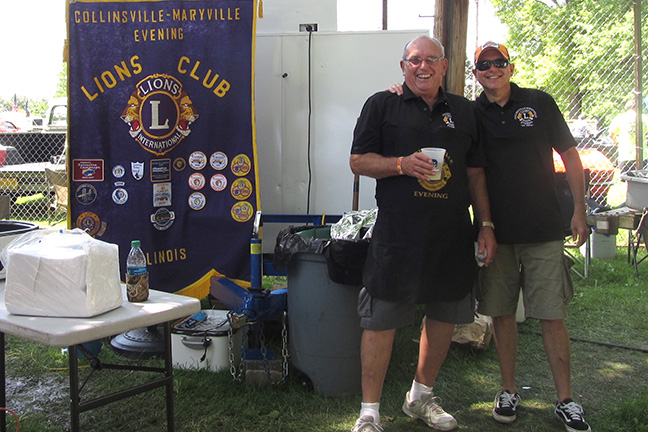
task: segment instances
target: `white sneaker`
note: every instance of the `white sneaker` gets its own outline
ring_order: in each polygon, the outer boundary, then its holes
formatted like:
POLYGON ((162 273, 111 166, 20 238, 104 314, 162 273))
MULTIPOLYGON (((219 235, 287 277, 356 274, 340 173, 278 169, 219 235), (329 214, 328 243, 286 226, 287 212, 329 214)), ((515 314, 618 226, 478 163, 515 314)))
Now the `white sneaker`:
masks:
POLYGON ((374 416, 365 415, 359 418, 358 418, 351 432, 384 432, 383 428, 378 424, 374 422, 374 416))
POLYGON ((454 417, 443 410, 440 405, 441 401, 440 398, 434 396, 433 393, 424 394, 420 400, 409 402, 409 393, 408 391, 402 409, 405 414, 412 418, 420 419, 430 427, 434 429, 446 431, 456 429, 458 425, 454 417))

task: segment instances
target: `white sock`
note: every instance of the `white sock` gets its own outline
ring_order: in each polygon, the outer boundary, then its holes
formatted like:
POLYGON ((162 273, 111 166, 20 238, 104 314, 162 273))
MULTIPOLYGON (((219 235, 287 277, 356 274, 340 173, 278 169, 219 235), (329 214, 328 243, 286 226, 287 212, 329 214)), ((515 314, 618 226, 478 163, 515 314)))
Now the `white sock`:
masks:
POLYGON ((366 403, 362 402, 361 405, 360 417, 367 415, 372 416, 375 424, 380 424, 380 416, 379 411, 380 403, 366 403))
POLYGON ((414 379, 409 394, 408 402, 412 402, 418 400, 420 400, 423 394, 428 394, 433 392, 433 388, 417 382, 414 379))

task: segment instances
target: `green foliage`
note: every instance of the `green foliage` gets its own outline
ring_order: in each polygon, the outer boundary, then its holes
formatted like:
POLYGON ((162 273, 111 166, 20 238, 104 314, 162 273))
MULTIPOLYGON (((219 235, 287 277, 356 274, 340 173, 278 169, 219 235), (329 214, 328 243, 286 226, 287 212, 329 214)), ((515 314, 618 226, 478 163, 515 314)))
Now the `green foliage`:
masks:
POLYGON ((50 197, 45 197, 41 192, 35 195, 18 197, 15 202, 12 203, 12 209, 13 219, 18 220, 23 220, 36 223, 40 225, 47 225, 47 221, 42 219, 43 215, 48 215, 49 211, 49 206, 52 201, 50 197))
POLYGON ((56 92, 54 96, 57 97, 67 97, 68 71, 68 64, 63 62, 62 68, 59 74, 59 81, 57 85, 56 92))
MULTIPOLYGON (((28 109, 32 116, 41 116, 47 110, 48 104, 47 99, 29 99, 24 96, 20 96, 16 95, 15 101, 18 108, 19 112, 26 113, 28 109)), ((4 99, 0 97, 0 111, 11 111, 14 104, 14 98, 4 99)))
MULTIPOLYGON (((506 42, 516 67, 515 82, 523 86, 539 88, 552 94, 563 111, 573 119, 583 112, 587 117, 599 119, 601 125, 607 125, 613 116, 621 110, 625 102, 633 95, 634 83, 634 56, 633 0, 543 0, 493 0, 497 15, 509 29, 509 36, 506 42)), ((642 28, 644 40, 648 31, 648 25, 644 16, 642 28)), ((644 83, 648 76, 644 73, 644 83)))
POLYGON ((648 392, 641 392, 632 399, 612 408, 601 420, 600 427, 604 430, 620 430, 628 432, 648 432, 648 392))

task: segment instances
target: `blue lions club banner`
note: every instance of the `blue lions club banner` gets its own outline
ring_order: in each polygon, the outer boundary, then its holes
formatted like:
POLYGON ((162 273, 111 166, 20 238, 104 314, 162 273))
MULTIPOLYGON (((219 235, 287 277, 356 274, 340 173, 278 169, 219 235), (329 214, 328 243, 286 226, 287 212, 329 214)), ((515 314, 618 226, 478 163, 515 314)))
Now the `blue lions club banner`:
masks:
POLYGON ((69 42, 69 141, 70 209, 71 226, 87 230, 93 237, 119 245, 120 265, 123 274, 131 240, 139 238, 147 258, 151 288, 201 297, 207 295, 211 276, 225 276, 245 285, 250 279, 250 241, 255 213, 259 207, 253 110, 253 69, 256 2, 252 0, 120 1, 71 1, 68 6, 69 42))

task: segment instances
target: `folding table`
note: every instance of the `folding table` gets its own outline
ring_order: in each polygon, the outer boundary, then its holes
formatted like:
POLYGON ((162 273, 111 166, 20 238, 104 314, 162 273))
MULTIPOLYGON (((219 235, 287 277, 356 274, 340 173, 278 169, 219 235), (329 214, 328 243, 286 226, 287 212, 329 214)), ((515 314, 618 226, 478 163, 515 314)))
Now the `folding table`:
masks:
MULTIPOLYGON (((161 387, 166 387, 167 430, 171 432, 175 431, 173 400, 173 375, 170 322, 193 314, 200 310, 200 303, 198 299, 152 290, 146 302, 130 303, 126 300, 125 286, 122 285, 123 299, 122 307, 91 318, 65 318, 22 316, 10 314, 6 308, 4 298, 5 281, 1 280, 0 288, 0 406, 6 407, 5 357, 5 333, 54 347, 68 347, 70 378, 71 431, 76 432, 80 430, 80 413, 118 400, 161 387), (134 329, 152 326, 163 324, 164 332, 165 368, 124 365, 109 365, 115 368, 163 373, 163 377, 124 390, 86 401, 82 401, 79 392, 78 361, 77 346, 87 342, 122 333, 134 329)), ((6 432, 6 411, 0 411, 0 431, 6 432)))

